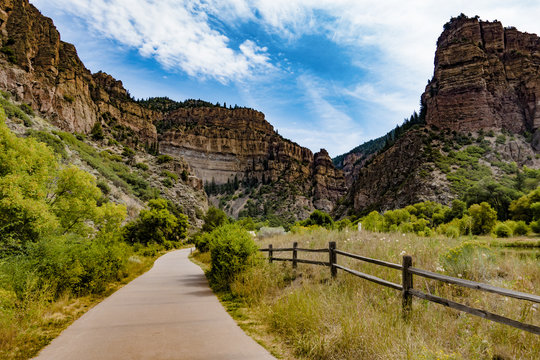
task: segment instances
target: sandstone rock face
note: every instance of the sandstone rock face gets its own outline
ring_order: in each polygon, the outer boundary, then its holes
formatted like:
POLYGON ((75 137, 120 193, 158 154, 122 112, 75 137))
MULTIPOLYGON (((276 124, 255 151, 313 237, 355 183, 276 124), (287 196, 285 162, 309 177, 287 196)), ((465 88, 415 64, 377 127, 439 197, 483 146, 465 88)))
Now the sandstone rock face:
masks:
POLYGON ((160 130, 159 142, 160 151, 166 154, 181 156, 189 163, 195 174, 207 183, 222 184, 236 180, 266 184, 281 182, 297 185, 301 193, 312 199, 315 208, 330 211, 335 203, 346 191, 343 173, 334 167, 328 153, 324 150, 314 156, 311 151, 285 139, 278 135, 260 112, 249 109, 229 109, 217 108, 201 108, 179 109, 165 116, 164 120, 157 125, 160 130))
POLYGON ((313 200, 315 208, 324 210, 328 212, 333 210, 335 204, 344 194, 346 188, 345 183, 345 179, 342 171, 335 168, 329 155, 325 149, 322 149, 314 155, 313 168, 313 200))
POLYGON ((453 19, 445 25, 445 29, 438 40, 435 58, 435 69, 433 78, 428 84, 421 100, 427 108, 426 123, 430 125, 460 131, 473 131, 483 129, 505 129, 519 134, 525 131, 535 132, 540 126, 540 38, 533 34, 522 33, 513 28, 504 28, 499 21, 485 22, 478 19, 461 16, 453 19))
POLYGON ((121 83, 102 73, 92 75, 79 58, 74 45, 63 42, 51 19, 42 16, 40 12, 26 0, 11 0, 0 2, 0 37, 4 51, 0 56, 0 88, 11 92, 20 100, 24 101, 66 131, 88 133, 96 122, 101 120, 105 113, 118 124, 132 130, 135 142, 154 143, 158 137, 152 121, 160 115, 142 107, 130 99, 121 83))

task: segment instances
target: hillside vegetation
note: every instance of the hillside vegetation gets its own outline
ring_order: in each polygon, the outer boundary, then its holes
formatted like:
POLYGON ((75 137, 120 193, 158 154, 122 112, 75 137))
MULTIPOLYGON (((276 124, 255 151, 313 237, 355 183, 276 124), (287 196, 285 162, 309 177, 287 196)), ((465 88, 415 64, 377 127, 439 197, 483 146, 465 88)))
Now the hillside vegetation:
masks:
MULTIPOLYGON (((38 119, 23 105, 17 105, 7 101, 0 108, 0 357, 4 359, 21 359, 30 357, 91 306, 122 284, 149 268, 156 256, 164 250, 180 246, 187 235, 188 219, 177 206, 164 199, 151 199, 139 215, 132 214, 133 221, 127 222, 127 207, 109 200, 110 186, 105 182, 98 182, 95 176, 66 161, 67 153, 76 149, 87 164, 95 160, 99 175, 108 175, 110 160, 101 158, 99 153, 70 134, 30 131, 27 138, 17 137, 6 125, 5 106, 12 122, 29 126, 38 119), (28 110, 20 112, 14 109, 28 110)), ((147 189, 129 180, 130 171, 121 167, 119 172, 110 172, 112 182, 130 192, 147 189)))

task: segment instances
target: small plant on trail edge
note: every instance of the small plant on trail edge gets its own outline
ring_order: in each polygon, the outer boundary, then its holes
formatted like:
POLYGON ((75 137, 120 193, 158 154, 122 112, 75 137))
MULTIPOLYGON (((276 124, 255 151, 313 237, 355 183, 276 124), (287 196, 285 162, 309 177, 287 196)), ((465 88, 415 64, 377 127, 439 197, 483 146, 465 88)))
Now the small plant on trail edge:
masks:
POLYGON ((228 290, 237 275, 249 267, 250 263, 252 263, 258 253, 258 248, 253 239, 246 230, 239 226, 234 224, 227 224, 216 228, 211 232, 209 245, 211 260, 211 269, 209 275, 210 281, 214 289, 218 291, 223 290, 228 290))

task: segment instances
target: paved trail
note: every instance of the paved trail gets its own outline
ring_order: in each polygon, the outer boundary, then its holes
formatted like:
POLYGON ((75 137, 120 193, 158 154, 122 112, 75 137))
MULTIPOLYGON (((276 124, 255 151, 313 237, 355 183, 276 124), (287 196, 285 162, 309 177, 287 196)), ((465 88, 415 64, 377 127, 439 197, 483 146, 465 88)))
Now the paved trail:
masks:
POLYGON ((189 249, 168 253, 157 260, 151 270, 128 284, 103 301, 76 321, 38 355, 38 360, 135 359, 148 359, 157 360, 166 359, 221 360, 274 359, 270 354, 242 331, 224 309, 210 289, 202 270, 188 259, 189 249))

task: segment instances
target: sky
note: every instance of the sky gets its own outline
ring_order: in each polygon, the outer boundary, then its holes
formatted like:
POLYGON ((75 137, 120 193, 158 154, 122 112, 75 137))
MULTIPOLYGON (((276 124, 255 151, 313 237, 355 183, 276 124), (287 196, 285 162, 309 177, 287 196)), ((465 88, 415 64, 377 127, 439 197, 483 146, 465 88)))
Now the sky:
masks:
POLYGON ((462 13, 492 21, 498 19, 505 26, 514 26, 521 31, 540 34, 540 2, 536 0, 464 0, 448 1, 415 0, 181 0, 29 0, 45 15, 52 18, 63 40, 75 44, 81 59, 92 72, 105 71, 121 81, 134 98, 166 96, 179 101, 191 98, 254 108, 265 113, 267 119, 280 134, 315 152, 324 147, 333 157, 346 152, 366 141, 383 135, 419 109, 420 96, 433 73, 433 62, 437 39, 449 19, 462 13))

